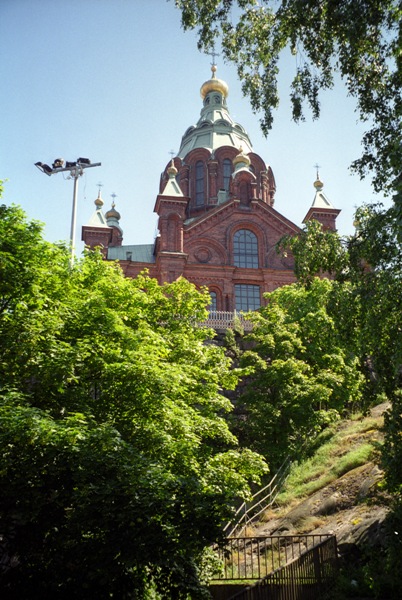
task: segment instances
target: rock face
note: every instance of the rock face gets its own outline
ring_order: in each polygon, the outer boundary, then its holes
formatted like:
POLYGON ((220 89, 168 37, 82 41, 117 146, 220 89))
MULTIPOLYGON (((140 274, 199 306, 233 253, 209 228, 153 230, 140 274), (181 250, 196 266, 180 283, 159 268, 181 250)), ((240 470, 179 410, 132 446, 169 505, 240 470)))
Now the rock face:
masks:
POLYGON ((364 547, 376 547, 383 544, 385 536, 384 527, 384 521, 388 512, 388 508, 380 498, 376 498, 374 492, 376 484, 382 479, 383 474, 377 465, 371 462, 347 473, 338 479, 299 503, 296 507, 290 509, 284 516, 270 520, 268 524, 258 529, 258 535, 276 535, 281 534, 290 535, 303 533, 318 534, 332 533, 336 535, 339 549, 341 556, 350 552, 355 553, 359 551, 364 547))
MULTIPOLYGON (((352 560, 367 552, 374 553, 387 545, 385 521, 389 511, 389 498, 380 491, 377 484, 383 479, 383 473, 377 464, 372 461, 351 470, 296 504, 290 505, 288 509, 279 509, 273 512, 269 521, 257 527, 256 535, 293 535, 305 533, 312 534, 336 534, 340 558, 345 561, 352 560)), ((381 442, 382 436, 381 431, 382 417, 389 404, 385 403, 372 409, 370 417, 378 420, 378 429, 364 432, 358 439, 354 439, 354 444, 370 441, 377 444, 381 442)))

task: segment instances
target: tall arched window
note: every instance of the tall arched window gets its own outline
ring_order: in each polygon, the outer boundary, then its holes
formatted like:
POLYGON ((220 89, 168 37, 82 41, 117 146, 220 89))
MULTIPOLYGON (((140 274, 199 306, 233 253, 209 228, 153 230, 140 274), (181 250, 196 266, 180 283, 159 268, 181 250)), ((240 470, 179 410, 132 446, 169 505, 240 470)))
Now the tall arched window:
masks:
POLYGON ((243 229, 236 232, 233 239, 233 243, 234 265, 238 267, 247 268, 259 268, 258 253, 258 241, 256 236, 253 232, 243 229))
POLYGON ((210 296, 210 300, 209 309, 210 312, 217 311, 217 295, 215 291, 211 291, 209 292, 210 296))
POLYGON ((223 160, 223 187, 225 191, 229 191, 230 181, 232 173, 232 161, 227 158, 223 160))
POLYGON ((200 206, 204 204, 204 166, 202 161, 197 161, 195 168, 195 202, 196 206, 200 206))

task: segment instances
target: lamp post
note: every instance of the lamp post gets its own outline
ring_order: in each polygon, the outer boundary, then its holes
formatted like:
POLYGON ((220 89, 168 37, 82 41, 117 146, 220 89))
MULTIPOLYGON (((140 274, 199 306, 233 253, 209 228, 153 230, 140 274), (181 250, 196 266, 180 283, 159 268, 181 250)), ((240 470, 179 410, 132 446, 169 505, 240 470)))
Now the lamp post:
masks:
POLYGON ((48 165, 41 162, 35 163, 35 166, 41 171, 47 175, 50 176, 57 173, 69 171, 70 173, 68 179, 74 179, 73 199, 71 225, 70 237, 71 253, 70 263, 72 268, 74 263, 75 253, 75 234, 76 224, 77 204, 78 182, 79 177, 82 176, 85 169, 101 166, 101 163, 92 163, 88 158, 79 158, 74 162, 68 162, 63 159, 55 159, 51 167, 48 165))

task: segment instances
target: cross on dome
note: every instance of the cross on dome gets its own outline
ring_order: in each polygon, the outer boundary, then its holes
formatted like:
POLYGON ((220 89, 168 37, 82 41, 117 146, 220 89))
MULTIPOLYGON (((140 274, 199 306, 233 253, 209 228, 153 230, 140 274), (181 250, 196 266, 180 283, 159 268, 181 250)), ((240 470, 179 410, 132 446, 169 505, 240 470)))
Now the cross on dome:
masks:
POLYGON ((212 57, 212 61, 211 65, 215 67, 216 67, 215 57, 219 57, 221 55, 217 53, 216 54, 214 47, 212 51, 213 52, 206 52, 206 54, 212 57))

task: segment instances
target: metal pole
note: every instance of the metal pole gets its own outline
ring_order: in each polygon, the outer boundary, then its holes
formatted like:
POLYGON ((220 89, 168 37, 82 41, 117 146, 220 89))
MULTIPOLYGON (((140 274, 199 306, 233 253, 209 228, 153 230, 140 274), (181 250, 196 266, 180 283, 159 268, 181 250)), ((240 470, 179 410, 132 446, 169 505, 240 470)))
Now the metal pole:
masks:
MULTIPOLYGON (((52 168, 47 165, 40 162, 34 163, 41 171, 49 176, 61 172, 70 171, 70 176, 66 179, 74 179, 73 201, 70 238, 71 249, 70 266, 73 267, 75 256, 75 232, 76 226, 77 204, 78 182, 78 178, 83 175, 84 169, 101 166, 101 163, 90 163, 89 159, 84 159, 82 158, 73 163, 64 163, 68 166, 57 166, 52 168)), ((59 158, 57 162, 63 165, 65 160, 59 158)))
POLYGON ((78 179, 80 175, 78 168, 76 169, 73 176, 74 180, 73 201, 72 210, 71 229, 70 236, 71 252, 70 265, 72 268, 74 264, 75 254, 75 235, 76 225, 77 205, 78 179))

